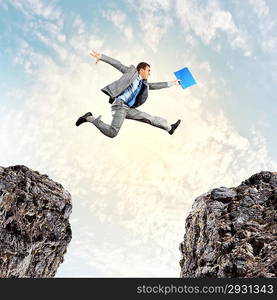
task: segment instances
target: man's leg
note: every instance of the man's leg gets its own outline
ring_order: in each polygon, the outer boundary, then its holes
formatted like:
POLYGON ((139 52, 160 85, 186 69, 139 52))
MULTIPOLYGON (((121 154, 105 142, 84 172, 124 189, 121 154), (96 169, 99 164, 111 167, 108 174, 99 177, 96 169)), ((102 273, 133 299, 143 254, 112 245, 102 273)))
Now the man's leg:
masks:
POLYGON ((151 125, 165 130, 169 132, 171 129, 171 125, 169 125, 166 119, 148 114, 144 112, 142 112, 135 108, 130 108, 127 113, 126 118, 126 119, 130 119, 142 122, 147 123, 151 125))
POLYGON ((121 127, 126 116, 127 112, 129 109, 129 107, 121 101, 116 99, 112 105, 111 107, 112 115, 112 121, 110 125, 107 124, 97 118, 93 120, 89 120, 90 117, 87 118, 87 120, 95 125, 101 132, 107 136, 112 138, 116 136, 118 133, 121 127))

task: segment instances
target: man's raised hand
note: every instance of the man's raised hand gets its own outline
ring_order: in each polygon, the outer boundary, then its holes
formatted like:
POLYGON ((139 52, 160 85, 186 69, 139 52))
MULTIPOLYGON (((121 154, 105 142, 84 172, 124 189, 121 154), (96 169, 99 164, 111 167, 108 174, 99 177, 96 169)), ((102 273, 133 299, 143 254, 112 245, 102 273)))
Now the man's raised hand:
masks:
POLYGON ((101 54, 93 50, 91 50, 90 55, 96 58, 96 65, 101 57, 101 54))

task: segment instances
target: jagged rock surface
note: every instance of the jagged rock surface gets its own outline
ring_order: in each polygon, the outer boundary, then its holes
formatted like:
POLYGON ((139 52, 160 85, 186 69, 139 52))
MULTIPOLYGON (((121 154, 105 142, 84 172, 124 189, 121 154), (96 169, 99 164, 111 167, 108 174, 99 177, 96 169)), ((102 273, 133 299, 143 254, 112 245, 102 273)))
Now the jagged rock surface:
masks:
POLYGON ((181 277, 212 277, 216 278, 245 277, 249 278, 258 277, 277 277, 277 173, 267 172, 263 171, 252 176, 247 180, 243 181, 239 186, 230 188, 222 187, 214 189, 196 198, 191 211, 186 220, 184 241, 180 245, 180 249, 182 256, 180 263, 181 269, 181 277))
POLYGON ((63 257, 65 253, 72 236, 69 221, 69 217, 72 207, 70 194, 60 184, 53 181, 46 175, 42 175, 24 166, 14 166, 6 168, 0 167, 0 278, 17 277, 54 277, 58 267, 63 261, 63 257))

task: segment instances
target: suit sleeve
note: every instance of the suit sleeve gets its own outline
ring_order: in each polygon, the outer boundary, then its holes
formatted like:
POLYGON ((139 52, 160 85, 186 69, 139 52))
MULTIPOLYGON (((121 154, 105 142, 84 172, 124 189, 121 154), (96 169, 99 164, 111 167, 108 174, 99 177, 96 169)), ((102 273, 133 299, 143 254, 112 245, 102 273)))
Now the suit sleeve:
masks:
POLYGON ((107 63, 111 65, 121 72, 123 73, 127 72, 127 71, 129 67, 128 67, 124 65, 119 61, 108 56, 103 54, 101 54, 101 58, 98 60, 100 60, 107 63))
POLYGON ((148 83, 150 91, 151 90, 155 90, 165 88, 172 86, 172 83, 170 82, 156 82, 154 83, 148 83))

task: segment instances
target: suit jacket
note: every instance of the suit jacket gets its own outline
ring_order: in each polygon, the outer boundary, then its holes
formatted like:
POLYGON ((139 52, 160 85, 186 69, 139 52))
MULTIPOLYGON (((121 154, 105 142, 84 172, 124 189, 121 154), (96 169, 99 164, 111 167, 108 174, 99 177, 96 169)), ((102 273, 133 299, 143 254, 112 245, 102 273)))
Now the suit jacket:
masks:
MULTIPOLYGON (((110 97, 109 103, 113 103, 114 99, 124 91, 135 79, 139 74, 135 66, 133 65, 127 67, 117 60, 107 56, 107 55, 102 54, 100 60, 105 62, 111 65, 124 74, 117 80, 108 85, 100 90, 110 97)), ((146 80, 143 80, 141 89, 138 95, 137 95, 135 103, 132 107, 137 107, 143 104, 146 100, 148 96, 148 89, 152 90, 164 88, 168 87, 168 82, 162 82, 150 83, 146 80)))

